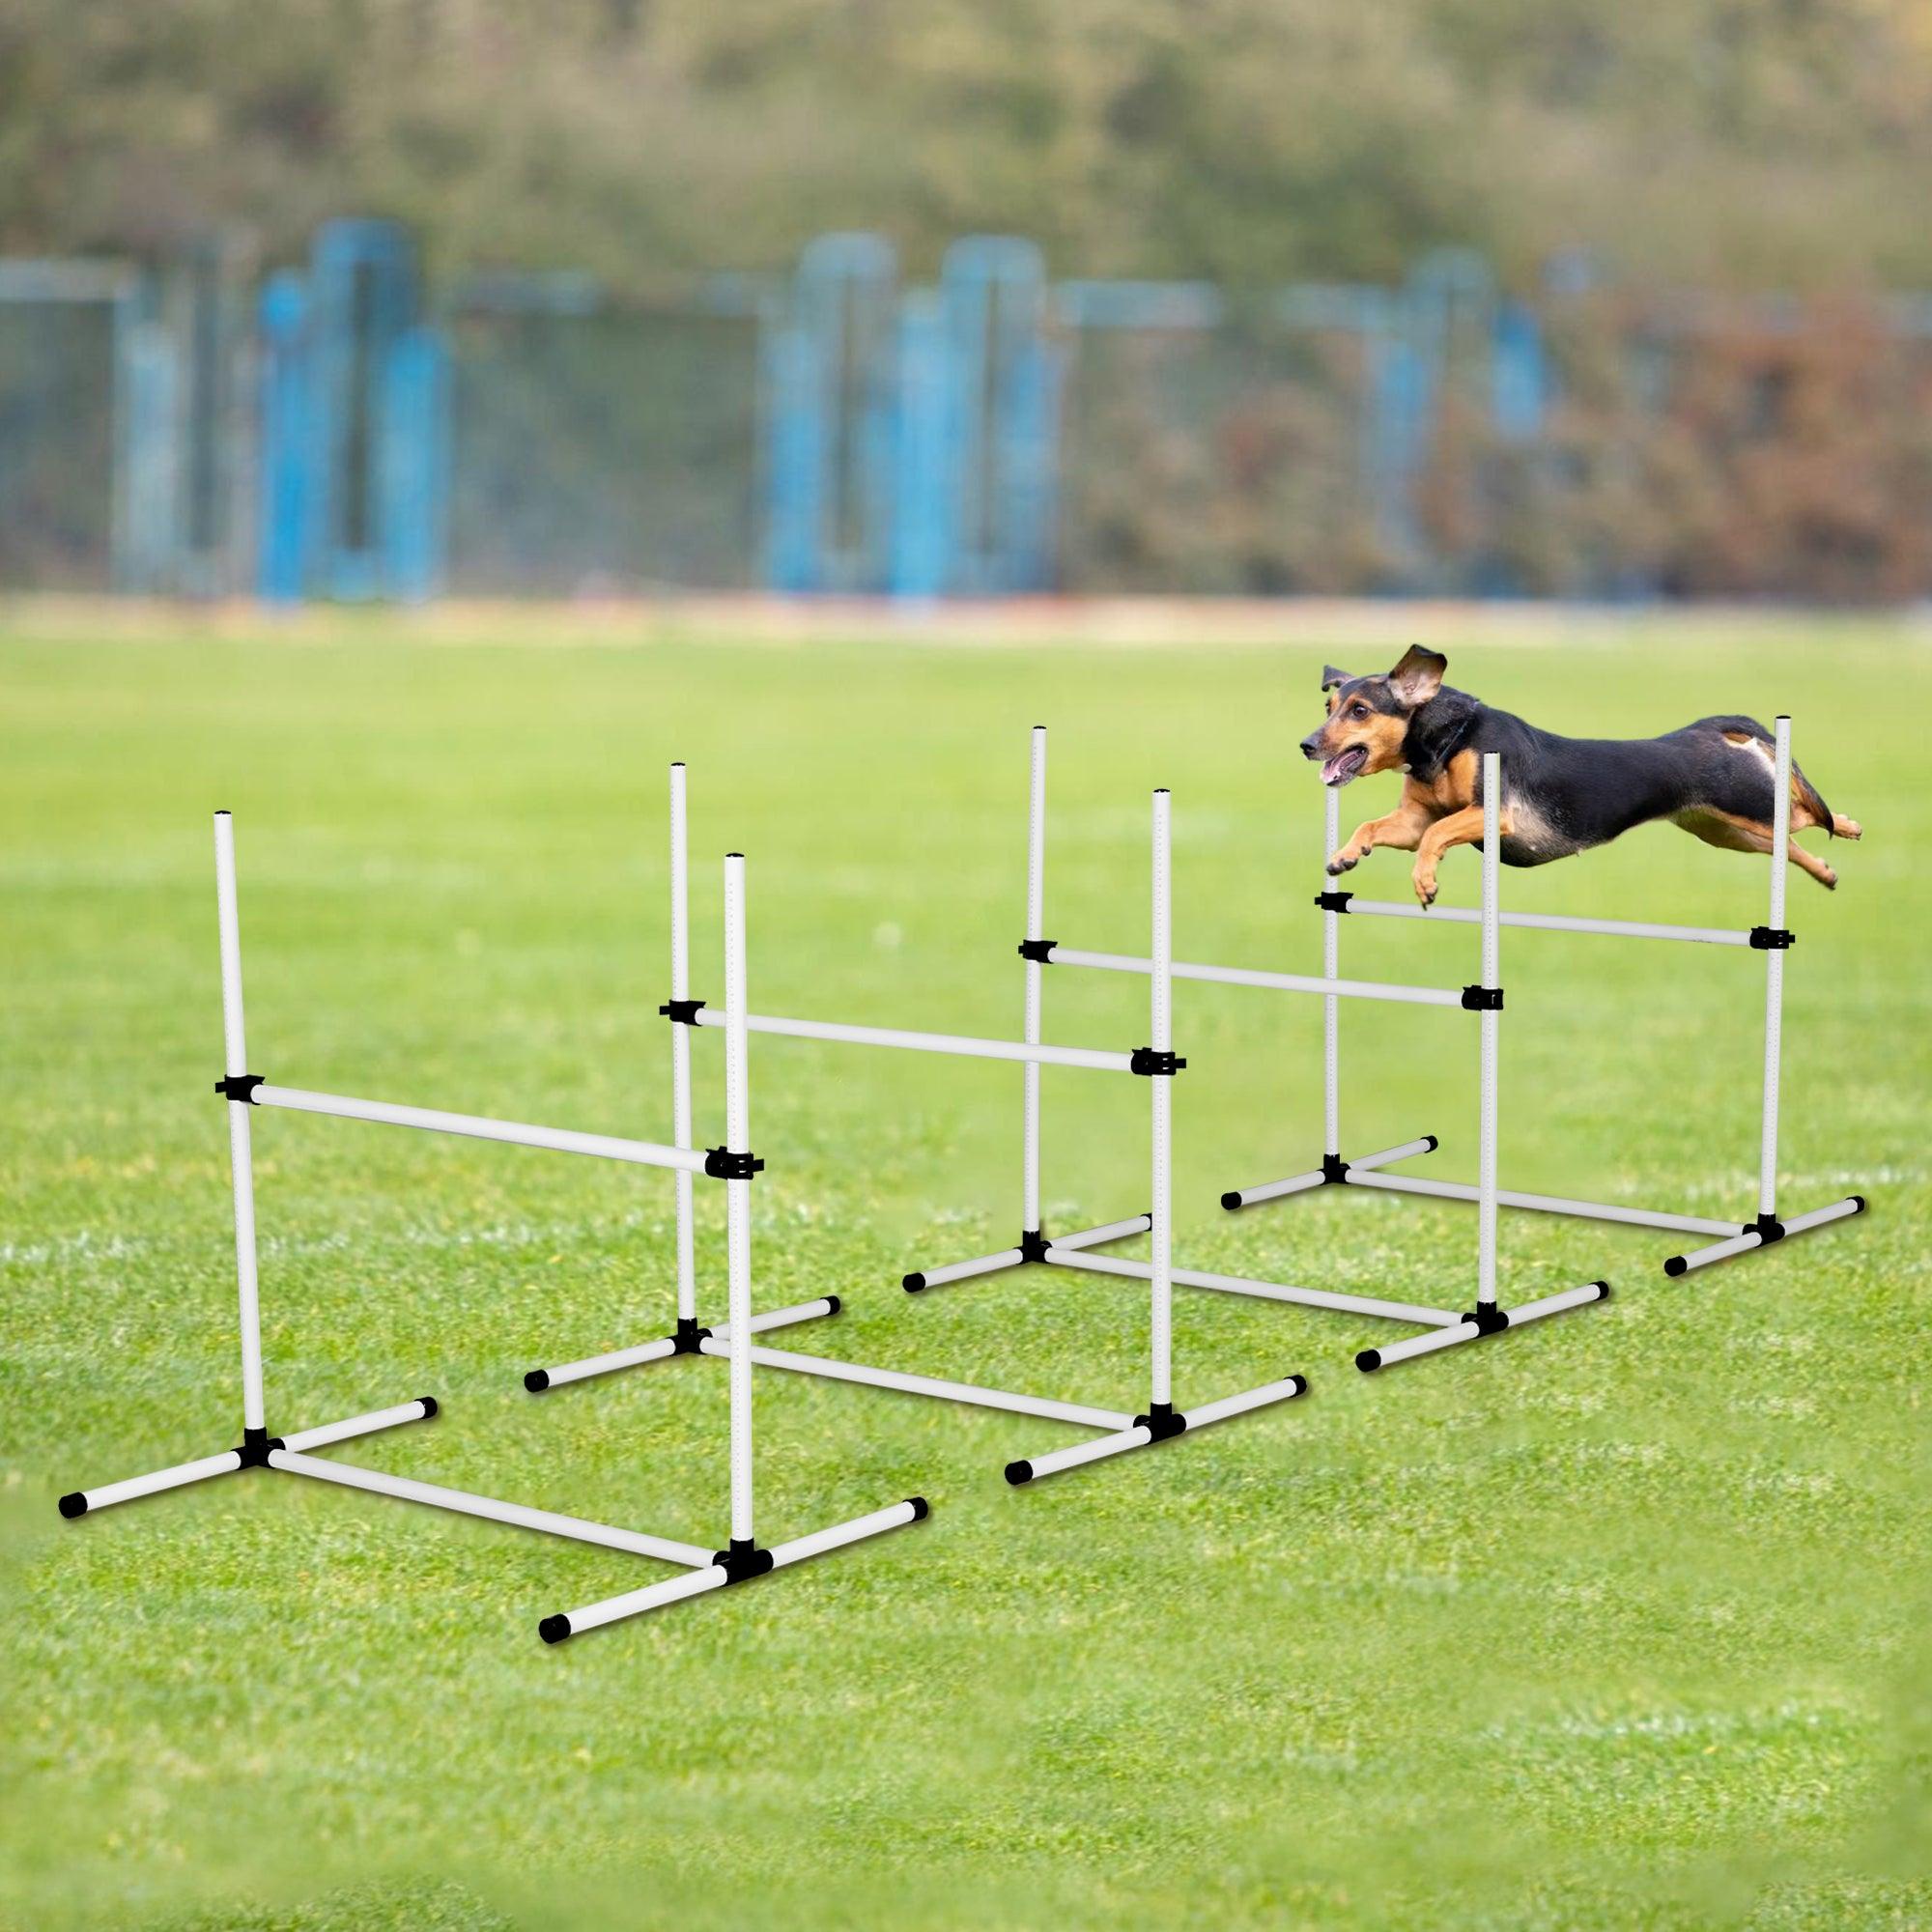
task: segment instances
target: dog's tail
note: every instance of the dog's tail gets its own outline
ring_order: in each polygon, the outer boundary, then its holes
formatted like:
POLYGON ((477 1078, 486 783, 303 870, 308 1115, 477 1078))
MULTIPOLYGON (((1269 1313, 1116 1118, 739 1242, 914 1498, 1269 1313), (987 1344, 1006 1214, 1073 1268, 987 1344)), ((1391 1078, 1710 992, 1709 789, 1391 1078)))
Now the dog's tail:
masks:
MULTIPOLYGON (((1862 835, 1857 821, 1834 814, 1820 793, 1794 761, 1792 767, 1792 777, 1799 794, 1819 824, 1830 836, 1856 839, 1862 835)), ((1738 716, 1711 718, 1699 721, 1699 725, 1717 728, 1733 740, 1747 737, 1761 743, 1769 750, 1775 747, 1775 735, 1755 719, 1738 716)))

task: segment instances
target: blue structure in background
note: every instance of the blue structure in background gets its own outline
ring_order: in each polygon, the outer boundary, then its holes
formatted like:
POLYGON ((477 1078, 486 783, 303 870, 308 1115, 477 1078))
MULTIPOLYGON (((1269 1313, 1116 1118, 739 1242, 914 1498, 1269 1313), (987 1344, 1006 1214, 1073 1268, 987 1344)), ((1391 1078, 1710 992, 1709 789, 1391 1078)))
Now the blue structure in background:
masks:
POLYGON ((306 279, 288 270, 270 278, 260 297, 261 428, 257 585, 262 597, 282 603, 308 596, 419 601, 440 589, 446 515, 448 425, 446 354, 439 334, 418 321, 419 292, 412 245, 396 223, 358 220, 330 222, 318 233, 306 279))

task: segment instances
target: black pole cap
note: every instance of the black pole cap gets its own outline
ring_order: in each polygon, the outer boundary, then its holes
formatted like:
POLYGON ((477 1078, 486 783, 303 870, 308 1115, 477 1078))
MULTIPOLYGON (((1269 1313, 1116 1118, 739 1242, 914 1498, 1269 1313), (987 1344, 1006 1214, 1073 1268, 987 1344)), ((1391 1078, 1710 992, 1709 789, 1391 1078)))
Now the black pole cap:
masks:
POLYGON ((1432 1151, 1438 1150, 1440 1144, 1438 1138, 1433 1134, 1425 1134, 1422 1138, 1427 1144, 1427 1151, 1432 1151))
POLYGON ((835 1314, 840 1312, 842 1305, 841 1299, 837 1293, 824 1297, 827 1304, 827 1314, 835 1314))
POLYGON ((1688 1271, 1688 1263, 1685 1256, 1677 1255, 1666 1259, 1662 1265, 1664 1274, 1668 1277, 1675 1278, 1680 1277, 1688 1271))
POLYGON ((1029 1483, 1034 1478, 1034 1470, 1031 1462, 1026 1460, 1017 1460, 1008 1463, 1004 1469, 1005 1478, 1009 1485, 1016 1487, 1029 1483))
POLYGON ((1241 1193, 1236 1190, 1230 1190, 1221 1195, 1220 1204, 1223 1208, 1231 1211, 1238 1209, 1243 1204, 1241 1193))
POLYGON ((58 1507, 61 1515, 65 1518, 71 1520, 76 1519, 87 1513, 88 1503, 84 1493, 76 1492, 65 1494, 59 1498, 58 1507))
POLYGON ((1866 1211, 1867 1206, 1865 1198, 1861 1195, 1855 1195, 1848 1198, 1856 1204, 1855 1211, 1860 1212, 1866 1211))
POLYGON ((902 1287, 906 1293, 917 1293, 923 1291, 927 1285, 925 1274, 920 1272, 909 1272, 902 1277, 902 1287))
POLYGON ((572 1634, 572 1628, 567 1614, 557 1613, 541 1619, 538 1628, 539 1635, 546 1644, 554 1645, 566 1640, 572 1634))
POLYGON ((551 1387, 551 1378, 548 1371, 543 1369, 535 1369, 526 1373, 523 1385, 531 1393, 540 1393, 551 1387))
POLYGON ((1286 1378, 1294 1383, 1297 1396, 1304 1395, 1307 1391, 1309 1385, 1307 1378, 1303 1374, 1295 1373, 1286 1378))
POLYGON ((432 1396, 425 1396, 417 1399, 422 1408, 423 1419, 428 1419, 440 1414, 440 1406, 438 1400, 432 1396))
POLYGON ((914 1496, 905 1499, 913 1511, 913 1521, 923 1520, 929 1516, 929 1505, 923 1496, 914 1496))
POLYGON ((1360 1372, 1366 1374, 1376 1372, 1381 1365, 1381 1355, 1379 1350, 1370 1348, 1361 1350, 1356 1354, 1355 1365, 1360 1372))

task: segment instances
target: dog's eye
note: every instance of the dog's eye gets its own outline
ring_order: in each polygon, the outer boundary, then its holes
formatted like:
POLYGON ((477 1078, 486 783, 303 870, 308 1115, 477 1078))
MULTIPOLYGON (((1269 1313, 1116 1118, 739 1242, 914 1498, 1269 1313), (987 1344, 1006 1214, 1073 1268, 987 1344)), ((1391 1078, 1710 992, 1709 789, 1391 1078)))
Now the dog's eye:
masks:
POLYGON ((1358 700, 1351 707, 1351 716, 1359 718, 1366 718, 1369 714, 1369 707, 1364 703, 1358 700))

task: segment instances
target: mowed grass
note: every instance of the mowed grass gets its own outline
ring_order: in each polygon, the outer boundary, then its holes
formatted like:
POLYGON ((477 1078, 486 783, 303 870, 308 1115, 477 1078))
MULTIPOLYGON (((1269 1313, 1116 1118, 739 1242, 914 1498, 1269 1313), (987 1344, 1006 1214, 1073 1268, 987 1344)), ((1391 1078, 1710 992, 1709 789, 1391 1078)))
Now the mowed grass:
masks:
MULTIPOLYGON (((1559 729, 1648 733, 1712 711, 1793 712, 1800 760, 1834 806, 1865 822, 1834 896, 1793 874, 1782 1182, 1788 1212, 1862 1190, 1869 1216, 1677 1284, 1660 1274, 1673 1236, 1506 1214, 1504 1299, 1610 1275, 1613 1302, 1372 1378, 1350 1362, 1388 1323, 1180 1293, 1176 1393, 1193 1403, 1299 1369, 1307 1400, 1022 1492, 1000 1469, 1078 1431, 767 1372, 757 1383, 760 1532, 775 1541, 923 1492, 928 1523, 552 1651, 537 1619, 671 1573, 640 1560, 256 1473, 62 1523, 54 1496, 230 1445, 241 1420, 208 813, 237 813, 251 1067, 280 1082, 651 1138, 668 1133, 665 766, 691 761, 697 992, 719 998, 718 855, 747 852, 756 1009, 1010 1037, 1019 1023, 1027 726, 1053 725, 1047 932, 1097 950, 1146 949, 1148 791, 1174 787, 1179 954, 1319 971, 1320 794, 1296 753, 1324 658, 1385 666, 1405 638, 1342 644, 1290 615, 1280 648, 1091 649, 720 642, 645 630, 557 649, 540 611, 431 645, 404 619, 341 616, 279 633, 165 619, 131 636, 9 618, 0 743, 5 922, 4 1243, 4 1924, 306 1932, 363 1927, 1834 1927, 1932 1923, 1928 1841, 1926 974, 1926 644, 1904 623, 1575 626, 1495 644, 1447 626, 1454 682, 1559 729)), ((332 1452, 343 1460, 703 1542, 726 1532, 724 1367, 687 1360, 531 1400, 523 1370, 661 1333, 673 1307, 667 1176, 279 1113, 255 1122, 270 1427, 288 1429, 434 1392, 440 1419, 332 1452)), ((1146 1296, 1136 1285, 1031 1270, 908 1299, 900 1272, 1007 1244, 1018 1227, 1018 1069, 759 1038, 752 1066, 759 1303, 838 1293, 848 1311, 789 1345, 1131 1409, 1145 1397, 1146 1296)), ((1504 1181, 1743 1219, 1753 1208, 1763 966, 1754 953, 1505 934, 1504 1181)), ((1469 1209, 1336 1192, 1231 1217, 1219 1190, 1306 1167, 1321 1151, 1319 1003, 1191 984, 1179 989, 1177 1255, 1199 1265, 1461 1306, 1474 1286, 1469 1209)), ((1474 1021, 1360 1004, 1344 1013, 1347 1147, 1441 1136, 1423 1172, 1474 1177, 1474 1021)), ((1764 919, 1764 866, 1653 827, 1598 855, 1504 880, 1512 906, 1746 926, 1764 919)), ((1047 1210, 1063 1229, 1146 1206, 1144 1085, 1047 1072, 1047 1210)), ((1475 936, 1356 920, 1343 930, 1345 972, 1454 985, 1475 978, 1475 936)), ((1144 980, 1050 973, 1047 1037, 1126 1047, 1146 1038, 1144 980)), ((700 1131, 722 1130, 719 1040, 696 1040, 700 1131)), ((723 1304, 721 1222, 703 1197, 705 1309, 723 1304)), ((1381 853, 1350 883, 1403 897, 1408 862, 1381 853)), ((1477 861, 1445 862, 1445 898, 1474 902, 1477 861)), ((1346 794, 1351 815, 1385 809, 1389 780, 1346 794)))

